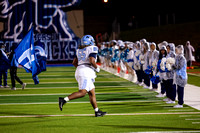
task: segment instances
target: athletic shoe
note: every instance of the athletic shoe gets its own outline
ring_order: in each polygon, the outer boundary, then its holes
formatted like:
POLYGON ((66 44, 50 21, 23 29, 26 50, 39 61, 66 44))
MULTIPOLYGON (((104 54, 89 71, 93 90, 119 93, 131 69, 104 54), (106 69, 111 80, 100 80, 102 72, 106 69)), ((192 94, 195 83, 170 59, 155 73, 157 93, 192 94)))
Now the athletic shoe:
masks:
POLYGON ((183 108, 183 105, 178 104, 173 107, 175 108, 183 108))
POLYGON ((64 100, 64 98, 59 97, 59 107, 62 112, 63 105, 67 102, 64 100))
POLYGON ((141 82, 136 81, 135 84, 137 84, 137 85, 141 82))
POLYGON ((16 87, 12 87, 11 90, 16 90, 16 87))
POLYGON ((5 88, 9 88, 9 86, 7 85, 5 86, 3 87, 5 88))
POLYGON ((102 112, 101 110, 97 110, 99 111, 95 112, 95 117, 101 117, 105 115, 106 115, 107 112, 102 112))
POLYGON ((161 94, 156 95, 156 97, 165 97, 165 95, 160 93, 161 94))
POLYGON ((176 102, 174 101, 170 100, 165 103, 169 104, 174 104, 176 102))
POLYGON ((22 90, 24 90, 26 86, 26 83, 23 83, 22 86, 22 90))
POLYGON ((1 88, 3 88, 2 84, 0 87, 1 88))
POLYGON ((157 88, 153 88, 151 89, 149 90, 151 91, 157 91, 157 88))
POLYGON ((142 86, 143 86, 143 83, 141 82, 137 85, 142 86))
POLYGON ((146 89, 150 89, 150 87, 146 85, 145 84, 143 88, 146 89))
POLYGON ((170 101, 170 99, 169 98, 165 98, 165 99, 162 100, 166 102, 170 101))

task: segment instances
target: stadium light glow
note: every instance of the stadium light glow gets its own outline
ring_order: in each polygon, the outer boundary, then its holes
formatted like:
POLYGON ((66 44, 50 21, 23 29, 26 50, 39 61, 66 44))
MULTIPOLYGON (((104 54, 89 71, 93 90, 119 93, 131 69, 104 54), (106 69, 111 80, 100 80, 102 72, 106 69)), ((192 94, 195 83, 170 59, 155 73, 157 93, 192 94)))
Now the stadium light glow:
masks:
POLYGON ((106 2, 107 4, 108 0, 103 0, 105 4, 106 2))

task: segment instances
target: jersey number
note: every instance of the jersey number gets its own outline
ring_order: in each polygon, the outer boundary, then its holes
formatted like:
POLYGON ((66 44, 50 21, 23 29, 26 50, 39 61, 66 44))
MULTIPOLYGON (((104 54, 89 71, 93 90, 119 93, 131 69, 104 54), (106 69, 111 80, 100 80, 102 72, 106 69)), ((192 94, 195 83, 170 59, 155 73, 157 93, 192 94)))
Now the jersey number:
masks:
POLYGON ((86 49, 85 48, 83 49, 79 49, 78 52, 78 61, 82 61, 80 60, 85 61, 86 59, 86 49))

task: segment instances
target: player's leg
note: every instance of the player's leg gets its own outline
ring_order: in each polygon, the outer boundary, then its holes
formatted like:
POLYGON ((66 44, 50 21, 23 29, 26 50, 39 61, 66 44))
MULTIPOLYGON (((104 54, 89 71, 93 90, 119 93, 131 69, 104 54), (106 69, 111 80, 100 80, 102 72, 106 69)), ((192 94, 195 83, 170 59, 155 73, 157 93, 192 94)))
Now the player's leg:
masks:
POLYGON ((10 74, 12 86, 11 90, 16 90, 15 83, 15 67, 11 67, 10 70, 10 74))
POLYGON ((3 88, 2 83, 2 79, 3 71, 0 70, 0 88, 3 88))
POLYGON ((83 97, 87 94, 87 90, 83 89, 81 90, 80 90, 77 92, 75 92, 68 96, 64 98, 60 97, 59 98, 59 107, 62 112, 63 105, 70 100, 71 100, 83 97))
POLYGON ((70 100, 71 100, 83 97, 86 95, 89 90, 87 90, 88 80, 87 78, 78 76, 77 75, 76 79, 79 85, 79 91, 77 92, 75 92, 68 96, 64 98, 60 97, 59 98, 59 107, 62 112, 63 105, 70 100))
POLYGON ((97 107, 96 97, 95 93, 95 89, 92 89, 92 90, 88 92, 89 97, 90 101, 91 104, 94 109, 98 108, 97 107))
POLYGON ((10 87, 7 85, 7 71, 8 70, 4 71, 3 75, 4 79, 4 87, 6 88, 10 87))
POLYGON ((83 97, 87 94, 87 90, 83 89, 81 90, 80 90, 77 92, 75 92, 68 96, 68 99, 71 100, 83 97))
POLYGON ((92 105, 95 111, 95 117, 101 117, 105 115, 106 115, 107 112, 104 112, 100 110, 97 106, 96 97, 95 93, 95 89, 93 89, 88 92, 88 93, 91 105, 92 105))

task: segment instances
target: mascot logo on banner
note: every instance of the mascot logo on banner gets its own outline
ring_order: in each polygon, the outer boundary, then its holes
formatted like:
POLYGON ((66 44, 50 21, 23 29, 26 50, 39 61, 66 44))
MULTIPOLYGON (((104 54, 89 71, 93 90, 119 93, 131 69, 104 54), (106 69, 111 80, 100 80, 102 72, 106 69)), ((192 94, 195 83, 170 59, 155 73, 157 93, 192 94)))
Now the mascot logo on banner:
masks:
POLYGON ((7 46, 11 46, 15 43, 19 43, 28 32, 33 25, 34 29, 34 36, 35 42, 39 41, 43 44, 45 48, 45 52, 47 53, 47 60, 51 61, 68 60, 72 60, 76 52, 76 48, 78 47, 80 40, 73 32, 69 26, 66 13, 64 11, 70 10, 79 5, 81 0, 0 0, 0 21, 4 21, 4 30, 1 34, 1 38, 7 46))

